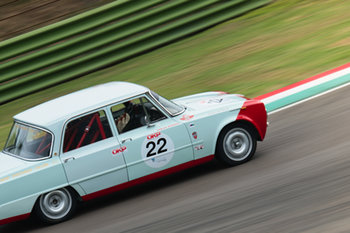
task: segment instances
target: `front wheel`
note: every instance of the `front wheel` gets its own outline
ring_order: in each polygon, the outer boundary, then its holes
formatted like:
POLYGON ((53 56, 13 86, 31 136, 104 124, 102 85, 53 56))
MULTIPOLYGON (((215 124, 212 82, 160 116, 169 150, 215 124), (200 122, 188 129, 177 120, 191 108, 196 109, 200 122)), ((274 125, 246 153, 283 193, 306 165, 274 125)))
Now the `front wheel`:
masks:
POLYGON ((40 196, 37 203, 35 208, 35 212, 39 219, 45 223, 52 224, 58 223, 66 220, 70 218, 73 214, 75 210, 76 206, 76 199, 68 189, 62 188, 63 189, 54 190, 40 196))
POLYGON ((224 130, 220 135, 218 141, 216 155, 219 160, 230 166, 237 165, 244 163, 250 160, 253 156, 255 152, 257 143, 256 138, 252 129, 244 125, 238 125, 228 128, 224 129, 224 130))

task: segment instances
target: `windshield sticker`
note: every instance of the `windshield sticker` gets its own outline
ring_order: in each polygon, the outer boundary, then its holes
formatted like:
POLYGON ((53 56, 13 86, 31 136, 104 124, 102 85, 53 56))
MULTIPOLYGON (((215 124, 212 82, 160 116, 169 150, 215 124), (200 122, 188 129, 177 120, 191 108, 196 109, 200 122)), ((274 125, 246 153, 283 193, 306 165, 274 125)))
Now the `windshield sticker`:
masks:
POLYGON ((142 144, 141 152, 143 160, 144 160, 147 165, 153 168, 159 168, 164 166, 168 164, 171 160, 173 156, 174 152, 174 144, 171 138, 167 135, 163 133, 158 132, 158 133, 153 134, 146 137, 142 144))
POLYGON ((195 116, 193 115, 186 115, 188 114, 184 115, 180 118, 180 120, 185 121, 187 121, 193 118, 195 116))

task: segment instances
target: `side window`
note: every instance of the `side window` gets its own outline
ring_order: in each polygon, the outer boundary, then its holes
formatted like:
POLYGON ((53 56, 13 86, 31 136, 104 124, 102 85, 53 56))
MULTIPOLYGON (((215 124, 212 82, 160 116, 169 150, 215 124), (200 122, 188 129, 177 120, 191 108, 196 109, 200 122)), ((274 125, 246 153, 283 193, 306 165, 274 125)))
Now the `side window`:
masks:
POLYGON ((159 121, 166 118, 166 116, 157 108, 150 102, 145 98, 143 98, 142 97, 145 108, 146 112, 147 112, 148 118, 149 119, 151 123, 159 121))
POLYGON ((162 119, 166 118, 164 114, 158 110, 155 106, 144 97, 138 98, 113 106, 111 109, 115 123, 119 133, 123 133, 140 127, 146 125, 148 120, 151 123, 158 121, 162 119))
POLYGON ((105 112, 101 110, 101 111, 90 114, 74 120, 68 123, 65 130, 64 142, 63 147, 63 151, 66 152, 94 143, 112 136, 111 130, 105 112))

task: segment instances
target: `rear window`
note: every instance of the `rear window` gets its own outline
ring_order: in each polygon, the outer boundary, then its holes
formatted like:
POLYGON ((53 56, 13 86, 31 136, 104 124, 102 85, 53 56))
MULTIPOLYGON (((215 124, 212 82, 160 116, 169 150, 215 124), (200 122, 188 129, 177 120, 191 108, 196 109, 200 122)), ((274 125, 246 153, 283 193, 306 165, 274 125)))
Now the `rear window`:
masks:
POLYGON ((13 126, 9 135, 7 142, 5 146, 4 151, 8 153, 24 159, 30 159, 34 160, 38 159, 42 159, 50 156, 51 151, 52 139, 53 141, 52 135, 48 132, 44 130, 34 127, 15 122, 13 126))

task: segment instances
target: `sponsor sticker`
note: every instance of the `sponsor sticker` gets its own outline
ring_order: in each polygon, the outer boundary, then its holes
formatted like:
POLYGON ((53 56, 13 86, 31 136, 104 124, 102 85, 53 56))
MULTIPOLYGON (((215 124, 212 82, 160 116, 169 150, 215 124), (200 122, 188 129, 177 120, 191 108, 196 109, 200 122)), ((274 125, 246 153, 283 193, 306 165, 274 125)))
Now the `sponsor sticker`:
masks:
POLYGON ((185 121, 187 121, 193 118, 195 116, 193 115, 188 115, 187 114, 183 115, 180 119, 180 120, 185 121))
POLYGON ((197 132, 193 132, 192 135, 194 139, 197 139, 198 137, 197 132))
POLYGON ((161 132, 157 132, 155 133, 147 136, 148 141, 149 140, 155 138, 156 138, 161 135, 161 132))
POLYGON ((112 154, 115 155, 116 155, 126 150, 128 148, 126 146, 122 146, 122 147, 112 150, 112 154))
POLYGON ((200 145, 193 147, 196 149, 194 150, 198 150, 196 151, 204 149, 204 145, 200 145))

